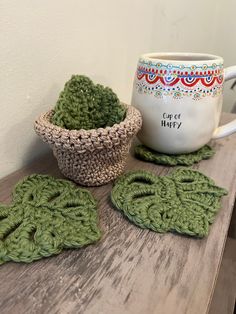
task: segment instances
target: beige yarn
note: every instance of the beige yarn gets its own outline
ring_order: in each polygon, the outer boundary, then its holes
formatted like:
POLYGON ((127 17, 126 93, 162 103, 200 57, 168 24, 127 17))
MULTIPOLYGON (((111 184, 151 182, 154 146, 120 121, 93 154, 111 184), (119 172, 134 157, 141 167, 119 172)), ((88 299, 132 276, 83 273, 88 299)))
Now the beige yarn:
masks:
POLYGON ((132 106, 124 105, 127 108, 126 117, 123 121, 110 127, 88 130, 67 130, 52 124, 50 121, 53 114, 53 110, 47 112, 43 114, 36 120, 34 125, 36 133, 41 137, 43 141, 49 144, 53 149, 54 154, 58 161, 58 165, 61 171, 65 176, 82 185, 89 186, 98 186, 106 183, 114 179, 122 173, 125 165, 132 139, 141 127, 142 120, 140 112, 132 106))

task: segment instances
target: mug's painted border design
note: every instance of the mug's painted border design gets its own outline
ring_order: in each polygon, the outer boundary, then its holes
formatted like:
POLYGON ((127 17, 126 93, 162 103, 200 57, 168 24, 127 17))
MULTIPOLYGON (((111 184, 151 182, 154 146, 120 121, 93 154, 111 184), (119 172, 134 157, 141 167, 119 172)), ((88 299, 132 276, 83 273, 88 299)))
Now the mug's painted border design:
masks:
POLYGON ((141 58, 140 60, 139 58, 139 65, 141 65, 146 66, 150 68, 150 67, 166 69, 170 70, 171 69, 188 70, 193 71, 198 69, 205 70, 214 70, 216 69, 223 70, 223 65, 222 63, 220 64, 213 63, 210 65, 205 64, 201 65, 194 65, 194 64, 190 66, 185 65, 187 64, 177 65, 169 63, 165 63, 150 61, 145 60, 141 58))
POLYGON ((197 66, 193 65, 188 67, 184 66, 179 66, 168 64, 157 63, 153 65, 153 63, 147 62, 144 64, 139 62, 136 74, 136 87, 139 93, 144 93, 153 94, 160 99, 164 96, 171 96, 176 99, 180 99, 184 96, 191 96, 194 100, 198 100, 204 97, 209 96, 216 97, 222 92, 224 76, 223 75, 223 64, 217 64, 197 66))

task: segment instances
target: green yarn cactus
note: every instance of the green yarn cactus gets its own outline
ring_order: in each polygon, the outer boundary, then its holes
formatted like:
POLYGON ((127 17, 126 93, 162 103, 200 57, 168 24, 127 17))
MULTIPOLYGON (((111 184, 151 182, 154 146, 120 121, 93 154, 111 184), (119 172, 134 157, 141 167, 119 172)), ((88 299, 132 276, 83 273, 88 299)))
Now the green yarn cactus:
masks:
POLYGON ((105 87, 99 84, 94 84, 90 78, 82 75, 72 75, 71 79, 66 83, 64 89, 61 93, 54 109, 54 114, 51 122, 56 125, 68 129, 73 130, 83 129, 87 130, 92 129, 103 128, 107 126, 111 126, 124 120, 125 116, 125 109, 120 102, 116 94, 109 87, 105 87))

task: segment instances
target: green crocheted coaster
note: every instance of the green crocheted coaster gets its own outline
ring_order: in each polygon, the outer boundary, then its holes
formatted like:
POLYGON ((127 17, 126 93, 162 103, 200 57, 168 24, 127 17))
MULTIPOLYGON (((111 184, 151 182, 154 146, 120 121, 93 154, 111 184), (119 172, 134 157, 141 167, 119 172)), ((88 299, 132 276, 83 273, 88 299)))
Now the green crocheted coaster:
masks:
POLYGON ((27 177, 17 184, 13 193, 13 200, 10 206, 0 204, 0 264, 8 261, 23 262, 31 262, 38 259, 60 253, 63 248, 78 248, 96 241, 100 238, 101 233, 98 227, 98 220, 96 208, 96 202, 89 191, 77 188, 74 184, 66 180, 56 179, 52 177, 44 175, 32 175, 27 177))
POLYGON ((142 160, 155 163, 156 164, 160 164, 172 166, 180 165, 185 166, 189 166, 202 160, 211 158, 215 153, 215 151, 210 146, 206 145, 194 152, 186 154, 174 155, 169 155, 161 153, 159 153, 143 145, 139 145, 135 147, 135 156, 142 160))
POLYGON ((222 196, 227 194, 226 190, 215 185, 213 180, 199 172, 193 170, 180 168, 172 172, 170 175, 161 177, 145 171, 136 171, 127 173, 118 179, 113 188, 111 195, 112 203, 130 220, 141 228, 147 228, 157 232, 166 232, 171 231, 192 236, 203 237, 207 235, 209 231, 209 225, 212 223, 217 212, 220 207, 220 200, 222 196))

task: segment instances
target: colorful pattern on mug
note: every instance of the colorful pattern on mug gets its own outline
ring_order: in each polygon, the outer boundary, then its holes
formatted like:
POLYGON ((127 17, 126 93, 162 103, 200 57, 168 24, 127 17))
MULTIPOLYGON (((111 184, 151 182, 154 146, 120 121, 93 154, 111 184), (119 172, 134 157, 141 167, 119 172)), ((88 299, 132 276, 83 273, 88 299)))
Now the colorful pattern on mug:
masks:
POLYGON ((179 65, 150 62, 140 59, 139 62, 136 74, 136 87, 139 93, 152 94, 157 98, 161 98, 164 96, 171 96, 175 99, 180 99, 185 96, 188 96, 195 100, 198 100, 207 96, 216 97, 222 92, 224 76, 223 75, 223 65, 214 63, 210 66, 205 64, 201 66, 195 65, 188 66, 184 65, 179 65))

